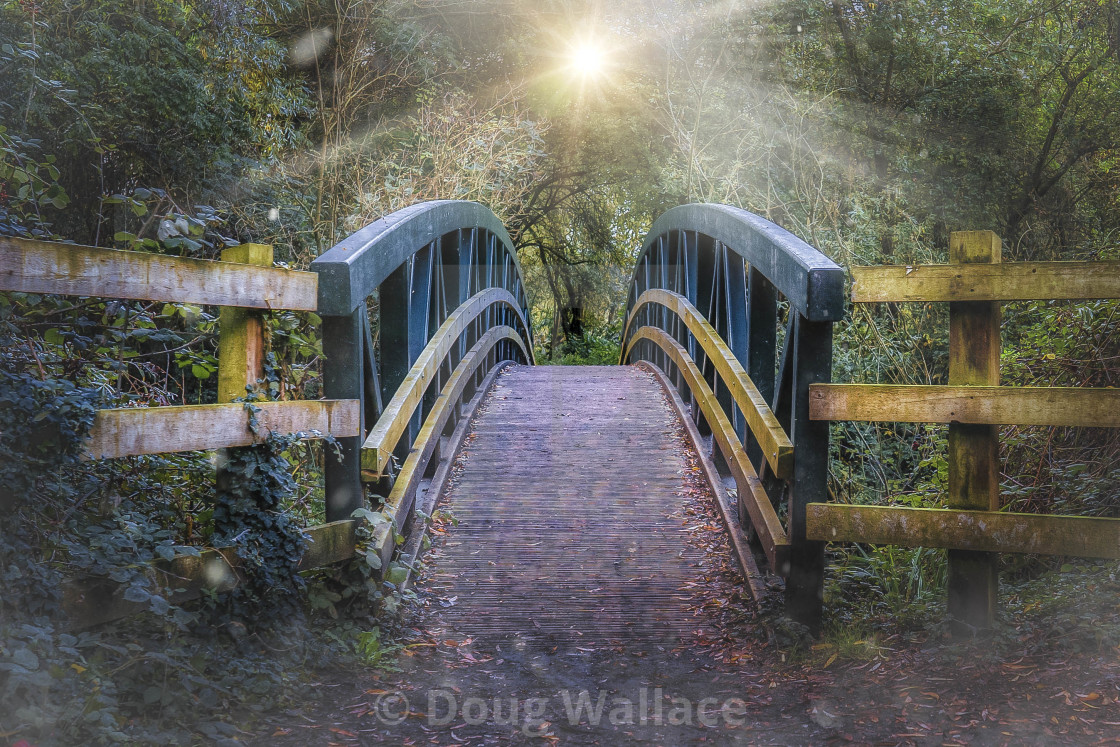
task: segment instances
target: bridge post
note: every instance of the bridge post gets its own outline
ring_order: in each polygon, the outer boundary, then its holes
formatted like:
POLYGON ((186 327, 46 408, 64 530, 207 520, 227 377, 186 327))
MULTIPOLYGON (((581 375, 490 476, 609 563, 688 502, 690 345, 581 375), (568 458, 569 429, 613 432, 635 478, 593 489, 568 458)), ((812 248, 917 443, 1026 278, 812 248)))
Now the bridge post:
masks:
POLYGON ((351 514, 364 503, 364 490, 360 475, 360 453, 361 443, 366 433, 364 385, 365 353, 363 346, 366 331, 364 317, 367 308, 363 304, 346 316, 323 316, 322 328, 324 357, 327 362, 323 367, 323 388, 325 397, 332 399, 358 399, 362 401, 360 436, 337 438, 337 449, 326 448, 324 468, 326 522, 332 522, 350 518, 351 514))
MULTIPOLYGON (((717 265, 715 254, 716 243, 713 238, 697 234, 695 243, 696 253, 696 271, 695 298, 690 300, 705 317, 709 318, 712 313, 712 303, 715 292, 716 269, 717 265)), ((711 435, 711 429, 695 400, 695 393, 690 393, 690 403, 699 434, 706 437, 711 435)), ((694 358, 701 371, 707 377, 711 367, 702 348, 697 348, 691 353, 699 357, 694 358)))
POLYGON ((808 504, 826 502, 829 459, 829 422, 811 420, 809 416, 809 388, 811 384, 828 383, 831 379, 833 323, 829 321, 810 321, 799 315, 794 326, 793 351, 793 366, 791 422, 791 438, 794 448, 794 471, 790 486, 789 508, 790 566, 786 586, 786 612, 792 619, 807 626, 813 636, 819 635, 823 607, 824 543, 806 539, 806 508, 808 504))
MULTIPOLYGON (((948 433, 948 505, 952 508, 999 511, 999 472, 998 427, 994 425, 950 423, 948 433)), ((949 372, 948 385, 999 386, 1001 306, 999 302, 976 302, 950 301, 949 372)), ((948 612, 953 636, 970 636, 993 625, 998 586, 998 554, 963 550, 948 550, 948 612)), ((1001 241, 992 231, 965 231, 951 233, 949 260, 951 264, 998 264, 1001 259, 1001 241)))
MULTIPOLYGON (((775 363, 776 357, 777 293, 773 284, 755 267, 749 267, 747 285, 747 359, 743 362, 748 374, 767 403, 775 408, 775 363)), ((764 462, 762 451, 755 437, 748 432, 744 445, 755 469, 761 473, 764 462)))

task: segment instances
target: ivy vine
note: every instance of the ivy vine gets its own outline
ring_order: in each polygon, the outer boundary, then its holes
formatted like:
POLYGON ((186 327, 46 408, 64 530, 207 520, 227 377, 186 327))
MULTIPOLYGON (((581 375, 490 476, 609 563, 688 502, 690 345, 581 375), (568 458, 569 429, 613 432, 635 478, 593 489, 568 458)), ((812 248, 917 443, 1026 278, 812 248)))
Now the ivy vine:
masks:
MULTIPOLYGON (((305 581, 299 574, 299 564, 307 543, 306 536, 285 509, 285 503, 291 500, 296 488, 288 455, 306 436, 301 433, 282 435, 271 433, 262 443, 224 451, 219 467, 212 517, 214 531, 212 545, 219 547, 235 547, 239 561, 240 584, 225 597, 217 612, 222 621, 236 620, 243 623, 267 615, 267 619, 275 620, 298 612, 305 581)), ((258 409, 251 399, 245 403, 251 429, 259 434, 258 409)))

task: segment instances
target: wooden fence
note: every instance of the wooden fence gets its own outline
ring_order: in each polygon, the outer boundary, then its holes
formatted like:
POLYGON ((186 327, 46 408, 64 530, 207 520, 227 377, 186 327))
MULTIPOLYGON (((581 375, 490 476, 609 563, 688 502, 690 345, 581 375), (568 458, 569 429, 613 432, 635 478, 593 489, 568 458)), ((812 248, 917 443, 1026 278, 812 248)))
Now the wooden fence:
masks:
POLYGON ((948 606, 954 632, 959 635, 992 626, 996 604, 999 553, 1034 553, 1107 558, 1120 558, 1120 519, 1038 515, 1000 512, 998 433, 1000 424, 1120 427, 1120 389, 999 387, 1001 301, 1120 299, 1120 262, 1000 263, 1001 240, 990 231, 952 233, 949 266, 853 267, 853 302, 949 302, 949 386, 822 384, 810 386, 810 418, 817 420, 949 423, 947 510, 815 503, 807 507, 807 532, 809 539, 948 548, 948 606))
MULTIPOLYGON (((318 274, 273 268, 273 247, 251 244, 224 249, 221 262, 31 240, 0 238, 0 291, 7 291, 130 299, 220 306, 219 337, 218 404, 146 408, 105 409, 98 412, 85 448, 85 458, 94 459, 244 446, 262 441, 270 433, 316 432, 340 438, 360 436, 361 418, 358 400, 258 402, 259 434, 250 429, 244 405, 232 402, 262 377, 265 352, 264 315, 271 310, 315 311, 318 306, 318 274)), ((232 550, 217 549, 154 564, 152 578, 162 587, 183 590, 170 596, 175 604, 196 598, 207 588, 231 588, 237 584, 238 558, 232 550)), ((124 600, 119 585, 107 579, 74 579, 64 592, 64 607, 77 626, 87 627, 138 611, 142 606, 124 600)), ((307 568, 329 564, 352 556, 354 549, 354 522, 343 520, 305 529, 311 541, 300 567, 307 568)))

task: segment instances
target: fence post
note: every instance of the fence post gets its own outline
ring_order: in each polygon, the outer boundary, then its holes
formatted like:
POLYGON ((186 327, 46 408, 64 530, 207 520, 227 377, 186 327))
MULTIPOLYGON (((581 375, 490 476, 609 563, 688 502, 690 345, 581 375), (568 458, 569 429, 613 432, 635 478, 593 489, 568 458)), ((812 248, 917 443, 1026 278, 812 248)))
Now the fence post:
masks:
MULTIPOLYGON (((218 372, 217 398, 219 403, 229 403, 246 395, 246 387, 255 385, 263 376, 263 365, 265 354, 265 339, 264 312, 256 309, 222 306, 219 311, 218 372)), ((269 266, 273 265, 273 247, 269 245, 245 244, 224 249, 220 255, 223 262, 269 266)), ((219 490, 229 489, 227 471, 223 468, 228 462, 229 449, 219 449, 216 482, 219 490)))
MULTIPOLYGON (((948 503, 950 508, 997 511, 999 506, 998 426, 950 423, 948 434, 948 503)), ((950 302, 949 385, 997 386, 999 381, 1001 307, 998 302, 958 302, 950 302)), ((948 611, 953 636, 967 636, 992 626, 997 599, 998 579, 998 553, 948 550, 948 611)), ((1001 240, 992 231, 966 231, 951 233, 949 258, 950 264, 983 263, 998 264, 1001 260, 1001 240)))
MULTIPOLYGON (((264 312, 254 309, 221 306, 219 315, 218 372, 218 403, 228 403, 246 395, 245 387, 254 385, 263 375, 263 362, 265 354, 264 323, 264 312)), ((222 250, 221 261, 235 263, 268 266, 273 265, 273 246, 254 244, 244 244, 222 250)))

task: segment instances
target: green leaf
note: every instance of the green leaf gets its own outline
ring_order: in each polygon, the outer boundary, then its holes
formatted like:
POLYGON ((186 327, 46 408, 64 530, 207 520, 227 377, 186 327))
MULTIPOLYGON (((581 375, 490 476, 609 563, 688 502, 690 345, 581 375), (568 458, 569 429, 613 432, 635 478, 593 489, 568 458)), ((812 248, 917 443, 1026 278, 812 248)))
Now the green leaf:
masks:
POLYGON ((39 667, 39 659, 30 649, 24 648, 16 649, 12 654, 12 660, 20 666, 30 671, 36 671, 39 667))
POLYGON ((352 511, 351 518, 363 520, 375 526, 385 522, 384 517, 377 513, 366 508, 362 507, 352 511))
POLYGON ((398 586, 403 583, 407 579, 409 571, 407 567, 397 563, 392 563, 386 577, 386 581, 398 586))
POLYGON ((152 595, 141 587, 135 586, 131 586, 124 592, 123 599, 126 601, 137 603, 143 603, 148 602, 152 595))
POLYGON ((162 616, 170 610, 170 604, 164 597, 153 595, 149 601, 149 608, 154 614, 162 616))

